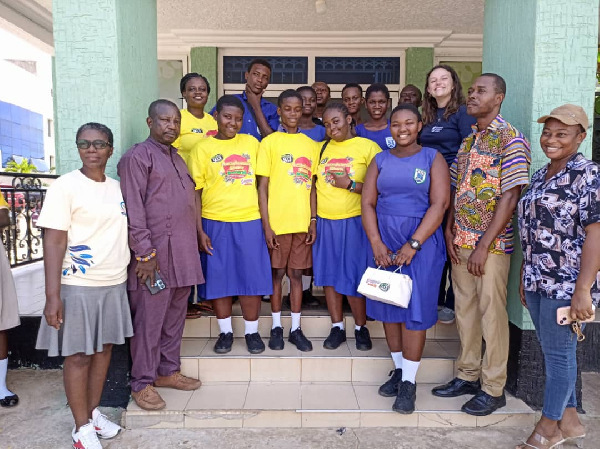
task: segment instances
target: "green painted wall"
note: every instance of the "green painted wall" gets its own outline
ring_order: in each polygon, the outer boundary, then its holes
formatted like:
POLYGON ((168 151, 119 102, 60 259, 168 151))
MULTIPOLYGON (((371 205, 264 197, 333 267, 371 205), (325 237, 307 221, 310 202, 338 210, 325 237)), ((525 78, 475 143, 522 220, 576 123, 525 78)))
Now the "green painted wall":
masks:
POLYGON ((434 48, 429 48, 411 47, 406 50, 406 84, 413 84, 423 91, 424 86, 427 73, 434 65, 434 48))
MULTIPOLYGON (((597 47, 598 43, 598 0, 580 0, 566 2, 562 0, 485 0, 484 27, 483 72, 496 72, 505 78, 507 85, 507 95, 502 108, 502 115, 525 134, 532 144, 532 173, 548 162, 538 144, 542 127, 536 120, 556 107, 568 102, 580 105, 592 116, 594 97, 597 47), (498 20, 508 17, 512 20, 498 20)), ((521 306, 518 293, 519 273, 522 258, 520 248, 516 247, 515 254, 512 258, 509 286, 508 309, 510 321, 522 329, 533 329, 528 312, 521 306)), ((591 135, 580 148, 584 154, 591 157, 591 135)))
POLYGON ((97 0, 93 2, 82 2, 78 0, 53 0, 53 13, 55 57, 55 77, 54 81, 57 137, 57 173, 62 174, 80 167, 81 163, 75 144, 76 131, 80 125, 92 121, 103 123, 112 129, 115 140, 115 151, 107 168, 107 175, 116 176, 116 165, 120 156, 134 143, 147 137, 148 132, 145 120, 149 103, 158 97, 157 71, 156 0, 97 0))
POLYGON ((190 52, 190 67, 192 72, 196 72, 201 74, 207 78, 210 84, 211 90, 205 109, 206 111, 210 111, 216 103, 217 98, 218 80, 218 53, 216 47, 193 47, 190 52))
POLYGON ((440 64, 445 64, 451 66, 457 73, 461 83, 465 96, 468 89, 476 78, 480 76, 482 72, 482 62, 476 61, 469 62, 461 61, 453 61, 441 61, 440 64))

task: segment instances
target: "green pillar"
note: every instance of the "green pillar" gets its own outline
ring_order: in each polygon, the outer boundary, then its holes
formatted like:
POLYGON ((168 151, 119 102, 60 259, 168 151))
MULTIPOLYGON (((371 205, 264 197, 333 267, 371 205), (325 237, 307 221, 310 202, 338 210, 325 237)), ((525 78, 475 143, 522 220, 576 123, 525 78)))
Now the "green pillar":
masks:
POLYGON ((146 138, 149 132, 145 121, 149 104, 158 97, 157 60, 157 15, 156 0, 97 0, 93 2, 82 2, 78 0, 53 0, 53 20, 55 55, 54 73, 57 169, 57 173, 62 174, 80 167, 81 163, 75 144, 76 131, 80 125, 91 121, 103 123, 114 131, 114 154, 107 167, 107 175, 116 176, 116 165, 121 155, 133 144, 146 138))
POLYGON ((217 99, 218 79, 218 59, 217 47, 196 47, 191 48, 190 57, 190 63, 191 71, 201 74, 207 78, 211 86, 211 91, 206 106, 206 111, 210 111, 215 104, 217 99))
MULTIPOLYGON (((502 115, 529 138, 532 148, 532 173, 548 162, 539 145, 542 126, 536 122, 537 118, 564 103, 580 104, 593 120, 596 62, 598 43, 598 0, 582 0, 566 2, 562 0, 485 0, 484 27, 483 71, 499 73, 507 82, 507 95, 502 108, 502 115)), ((508 299, 509 320, 522 329, 533 329, 529 314, 520 304, 518 291, 520 266, 522 260, 520 248, 517 246, 511 262, 508 299)), ((587 156, 591 158, 591 129, 580 150, 587 156)))
POLYGON ((412 84, 416 86, 422 91, 424 87, 427 73, 434 65, 434 48, 429 48, 411 47, 406 50, 406 74, 405 78, 406 84, 412 84))

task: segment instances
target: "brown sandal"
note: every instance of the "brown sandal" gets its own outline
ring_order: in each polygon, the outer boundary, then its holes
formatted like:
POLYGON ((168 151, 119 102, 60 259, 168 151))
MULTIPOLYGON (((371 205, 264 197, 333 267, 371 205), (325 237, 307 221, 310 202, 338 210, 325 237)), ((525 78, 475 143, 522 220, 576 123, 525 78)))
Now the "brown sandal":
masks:
POLYGON ((201 317, 202 315, 202 311, 194 304, 189 303, 187 308, 186 319, 196 319, 201 317))
POLYGON ((516 449, 526 449, 530 448, 535 449, 547 449, 560 448, 565 439, 559 430, 559 435, 552 439, 548 439, 540 434, 539 434, 535 429, 530 436, 528 440, 532 439, 535 441, 535 445, 525 442, 523 444, 516 446, 516 449))

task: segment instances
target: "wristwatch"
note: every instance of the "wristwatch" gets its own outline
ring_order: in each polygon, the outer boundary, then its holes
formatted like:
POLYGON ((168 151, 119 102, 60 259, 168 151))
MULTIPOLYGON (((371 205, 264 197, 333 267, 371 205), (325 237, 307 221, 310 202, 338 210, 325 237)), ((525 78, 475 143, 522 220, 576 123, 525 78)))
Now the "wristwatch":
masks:
POLYGON ((409 239, 408 242, 411 248, 415 250, 420 251, 422 247, 421 242, 415 239, 409 239))
POLYGON ((348 188, 349 192, 353 193, 354 191, 355 193, 356 187, 356 182, 354 181, 352 181, 348 188))

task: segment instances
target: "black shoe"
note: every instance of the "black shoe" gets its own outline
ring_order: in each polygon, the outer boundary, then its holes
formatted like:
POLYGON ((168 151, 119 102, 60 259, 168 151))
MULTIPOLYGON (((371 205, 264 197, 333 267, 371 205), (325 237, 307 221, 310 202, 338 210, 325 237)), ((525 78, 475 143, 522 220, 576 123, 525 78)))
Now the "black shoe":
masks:
POLYGON ((271 350, 284 350, 283 327, 276 327, 271 329, 269 342, 268 345, 271 350))
POLYGON ((266 295, 261 298, 262 303, 263 302, 270 303, 271 299, 271 297, 267 295, 266 295))
POLYGON ((457 397, 462 395, 471 394, 477 394, 478 391, 480 391, 480 381, 468 381, 457 378, 455 378, 448 383, 432 388, 432 394, 439 397, 449 398, 450 397, 457 397))
POLYGON ((331 330, 329 335, 323 344, 323 348, 332 350, 337 349, 342 343, 346 341, 346 335, 345 330, 340 329, 339 327, 335 326, 331 330))
POLYGON ((251 354, 260 354, 265 350, 265 346, 258 332, 251 334, 246 334, 245 337, 246 342, 248 351, 251 354))
POLYGON ((14 395, 8 396, 0 400, 0 406, 3 407, 13 407, 19 404, 19 398, 16 394, 12 394, 14 395))
POLYGON ((232 348, 233 340, 233 333, 229 332, 227 333, 220 333, 217 341, 214 347, 214 352, 218 354, 224 354, 230 352, 232 348))
POLYGON ((506 399, 504 393, 501 396, 497 397, 492 396, 480 390, 476 395, 462 406, 461 409, 465 413, 476 416, 487 416, 500 408, 506 406, 506 399))
POLYGON ((312 351, 313 349, 312 343, 306 338, 302 331, 300 327, 294 331, 290 332, 288 341, 296 346, 299 351, 305 352, 312 351))
POLYGON ((392 377, 380 387, 378 391, 379 395, 386 397, 392 397, 397 396, 399 384, 402 382, 402 369, 395 369, 391 371, 388 375, 392 377))
POLYGON ((362 326, 359 331, 355 329, 356 349, 362 351, 367 351, 372 349, 372 342, 370 336, 369 330, 366 326, 362 326))
POLYGON ((398 391, 395 402, 392 407, 393 411, 403 414, 409 414, 413 413, 415 409, 416 393, 416 385, 408 381, 402 381, 398 386, 398 391))
POLYGON ((310 290, 306 290, 304 291, 303 292, 302 301, 302 305, 304 306, 311 307, 315 307, 320 305, 320 301, 313 296, 310 290))

